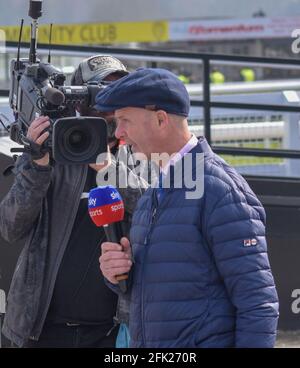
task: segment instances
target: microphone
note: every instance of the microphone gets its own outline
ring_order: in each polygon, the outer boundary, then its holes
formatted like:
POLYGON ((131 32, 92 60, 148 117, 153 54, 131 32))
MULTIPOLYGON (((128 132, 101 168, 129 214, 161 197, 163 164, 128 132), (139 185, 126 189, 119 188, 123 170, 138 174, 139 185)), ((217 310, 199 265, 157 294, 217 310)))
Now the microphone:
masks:
MULTIPOLYGON (((120 224, 124 217, 124 203, 117 189, 110 185, 106 186, 100 186, 91 190, 89 193, 88 204, 88 211, 92 220, 98 227, 103 226, 108 241, 116 243, 120 243, 120 240, 123 236, 120 224)), ((119 282, 120 289, 125 293, 127 289, 126 281, 128 278, 128 274, 117 275, 116 278, 119 282)))
POLYGON ((63 93, 59 90, 55 88, 46 86, 41 89, 43 95, 47 101, 54 105, 59 106, 65 101, 65 97, 63 93))
POLYGON ((34 19, 38 19, 42 14, 42 0, 30 0, 30 5, 28 15, 29 16, 34 19))

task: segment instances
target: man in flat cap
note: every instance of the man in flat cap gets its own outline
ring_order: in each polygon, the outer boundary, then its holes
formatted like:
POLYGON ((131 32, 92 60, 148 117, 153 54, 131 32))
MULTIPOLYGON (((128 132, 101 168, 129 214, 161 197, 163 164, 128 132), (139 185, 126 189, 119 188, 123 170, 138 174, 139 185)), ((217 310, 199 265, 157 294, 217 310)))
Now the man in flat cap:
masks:
POLYGON ((157 188, 149 188, 137 204, 129 239, 122 237, 121 244, 106 242, 102 244, 102 255, 100 259, 100 268, 113 290, 118 291, 117 275, 129 271, 131 278, 131 298, 130 323, 131 347, 163 348, 212 347, 274 347, 278 316, 278 299, 268 259, 265 235, 265 212, 261 204, 244 179, 220 157, 213 153, 204 137, 198 139, 189 131, 187 119, 189 112, 189 96, 182 82, 170 72, 162 69, 141 69, 113 83, 97 97, 97 107, 102 110, 114 111, 117 124, 116 137, 125 140, 135 152, 141 152, 149 158, 155 153, 165 153, 172 158, 168 161, 159 159, 161 183, 169 175, 169 187, 161 185, 157 188), (183 174, 201 181, 197 171, 202 165, 204 189, 195 195, 185 180, 180 188, 175 178, 183 174), (185 164, 187 156, 191 158, 191 166, 185 164))

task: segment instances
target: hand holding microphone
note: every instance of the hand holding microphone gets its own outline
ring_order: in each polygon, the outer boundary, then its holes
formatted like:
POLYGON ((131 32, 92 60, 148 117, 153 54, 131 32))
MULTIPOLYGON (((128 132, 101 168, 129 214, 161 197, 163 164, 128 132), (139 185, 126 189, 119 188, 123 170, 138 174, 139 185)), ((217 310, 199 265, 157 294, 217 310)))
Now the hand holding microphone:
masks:
POLYGON ((127 238, 123 237, 121 240, 121 245, 116 243, 106 242, 102 244, 102 254, 99 260, 100 264, 100 268, 104 276, 113 284, 119 284, 122 289, 122 283, 127 282, 124 280, 120 280, 120 278, 128 274, 132 266, 131 258, 132 258, 130 243, 127 238))
POLYGON ((124 216, 124 205, 121 197, 116 188, 109 186, 93 188, 89 193, 88 208, 89 214, 93 222, 98 226, 103 226, 108 242, 102 244, 102 255, 100 258, 100 267, 102 272, 107 279, 114 284, 118 283, 122 291, 126 292, 126 280, 128 276, 127 272, 131 269, 131 251, 128 239, 124 238, 121 230, 120 221, 122 221, 124 216))

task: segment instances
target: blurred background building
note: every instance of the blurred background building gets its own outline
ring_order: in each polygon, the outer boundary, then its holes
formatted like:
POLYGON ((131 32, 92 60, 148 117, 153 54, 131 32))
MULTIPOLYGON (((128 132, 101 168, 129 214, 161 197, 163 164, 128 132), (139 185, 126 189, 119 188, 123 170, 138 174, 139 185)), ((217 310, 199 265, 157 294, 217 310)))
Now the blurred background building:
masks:
MULTIPOLYGON (((46 43, 48 39, 49 24, 54 22, 53 35, 53 43, 69 45, 106 45, 163 50, 178 50, 182 51, 272 57, 284 57, 298 58, 299 54, 292 53, 292 31, 300 28, 300 0, 288 0, 274 4, 274 0, 255 0, 241 4, 236 0, 212 1, 196 0, 110 0, 87 0, 83 2, 78 0, 43 0, 43 15, 40 21, 39 42, 46 43)), ((6 1, 0 0, 0 28, 6 32, 6 39, 17 41, 20 19, 24 18, 26 25, 23 40, 29 40, 30 20, 28 16, 28 2, 23 0, 11 0, 9 8, 6 1)), ((257 68, 252 72, 256 79, 299 78, 299 70, 257 68)), ((168 63, 159 65, 173 69, 178 74, 187 78, 189 82, 202 82, 197 67, 172 65, 168 63)), ((224 74, 226 81, 241 81, 241 72, 236 68, 222 66, 220 72, 224 74)), ((0 68, 3 70, 8 61, 0 54, 0 68)), ((58 58, 55 63, 65 67, 66 60, 58 58)), ((4 74, 0 77, 4 83, 8 76, 4 74)), ((136 64, 132 63, 131 67, 135 68, 136 64)))

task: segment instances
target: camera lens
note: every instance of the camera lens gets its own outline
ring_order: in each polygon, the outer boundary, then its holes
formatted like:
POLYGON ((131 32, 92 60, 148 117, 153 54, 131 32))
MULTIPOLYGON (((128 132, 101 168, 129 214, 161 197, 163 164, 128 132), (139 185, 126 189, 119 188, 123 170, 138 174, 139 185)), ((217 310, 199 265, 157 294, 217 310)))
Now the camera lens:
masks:
POLYGON ((92 139, 92 138, 89 131, 83 128, 85 127, 77 128, 79 127, 74 127, 70 129, 65 133, 65 146, 66 148, 69 152, 73 152, 73 154, 79 153, 83 154, 89 147, 91 143, 92 139))
POLYGON ((53 130, 53 156, 56 161, 64 164, 77 163, 95 163, 99 154, 107 152, 107 129, 106 122, 103 118, 89 117, 68 117, 59 119, 54 123, 53 130))
POLYGON ((71 133, 69 139, 69 143, 75 150, 76 148, 80 149, 84 146, 85 146, 87 141, 87 137, 85 133, 81 131, 75 131, 71 133))

